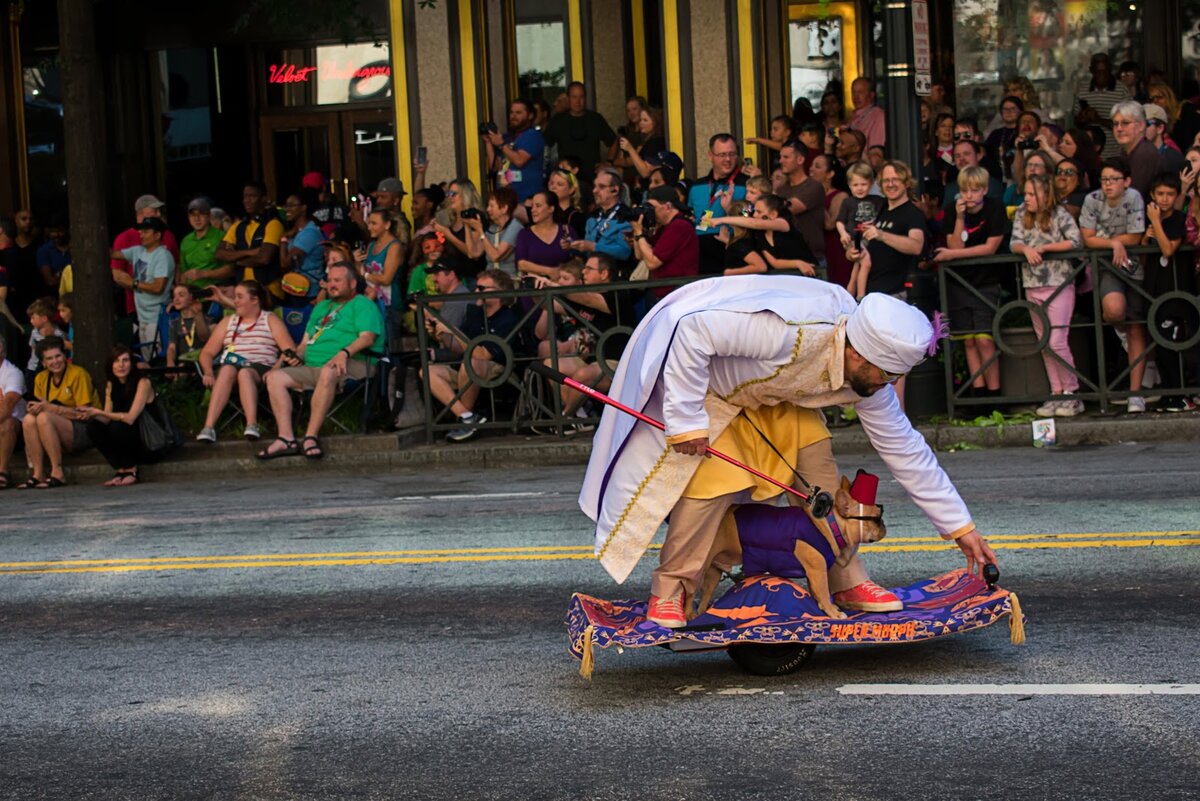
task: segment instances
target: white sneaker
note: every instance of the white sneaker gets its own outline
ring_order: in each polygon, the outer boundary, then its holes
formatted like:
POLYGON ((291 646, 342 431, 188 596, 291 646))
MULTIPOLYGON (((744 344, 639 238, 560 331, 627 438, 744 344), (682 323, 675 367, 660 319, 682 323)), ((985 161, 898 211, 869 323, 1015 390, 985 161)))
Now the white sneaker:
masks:
POLYGON ((204 442, 215 443, 217 440, 217 434, 214 428, 210 427, 204 427, 197 436, 195 440, 204 442))
POLYGON ((1157 386, 1161 383, 1161 379, 1159 371, 1155 360, 1146 360, 1142 384, 1143 389, 1149 389, 1157 386))
POLYGON ((1047 418, 1056 416, 1060 407, 1063 402, 1061 401, 1049 400, 1044 403, 1035 410, 1035 414, 1039 417, 1047 418))
POLYGON ((244 432, 244 438, 251 440, 258 440, 261 436, 259 426, 256 424, 245 425, 244 432))
POLYGON ((1142 397, 1132 396, 1128 398, 1128 404, 1127 409, 1128 413, 1144 413, 1146 410, 1146 402, 1142 397))
POLYGON ((1059 417, 1072 417, 1082 413, 1086 410, 1083 402, 1079 400, 1067 400, 1061 402, 1055 412, 1055 415, 1059 417))

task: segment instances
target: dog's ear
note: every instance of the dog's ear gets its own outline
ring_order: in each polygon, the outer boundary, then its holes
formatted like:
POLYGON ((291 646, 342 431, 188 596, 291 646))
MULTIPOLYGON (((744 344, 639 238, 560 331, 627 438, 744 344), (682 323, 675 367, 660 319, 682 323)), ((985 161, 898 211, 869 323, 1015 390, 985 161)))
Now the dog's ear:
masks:
POLYGON ((849 493, 851 488, 851 483, 850 479, 846 476, 842 474, 840 481, 840 490, 849 493))
POLYGON ((837 512, 843 517, 848 516, 853 509, 854 502, 848 490, 848 483, 843 476, 843 483, 842 487, 836 491, 834 499, 837 512))

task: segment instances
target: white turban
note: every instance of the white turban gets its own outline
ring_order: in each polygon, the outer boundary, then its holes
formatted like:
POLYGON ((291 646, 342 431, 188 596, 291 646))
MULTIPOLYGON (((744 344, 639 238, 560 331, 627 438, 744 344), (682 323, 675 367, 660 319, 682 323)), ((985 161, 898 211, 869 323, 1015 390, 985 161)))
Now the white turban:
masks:
POLYGON ((849 316, 846 326, 846 334, 849 344, 870 363, 890 373, 903 374, 910 372, 917 364, 936 351, 937 341, 945 332, 935 330, 930 321, 916 308, 898 299, 884 293, 872 293, 865 296, 854 313, 849 316))

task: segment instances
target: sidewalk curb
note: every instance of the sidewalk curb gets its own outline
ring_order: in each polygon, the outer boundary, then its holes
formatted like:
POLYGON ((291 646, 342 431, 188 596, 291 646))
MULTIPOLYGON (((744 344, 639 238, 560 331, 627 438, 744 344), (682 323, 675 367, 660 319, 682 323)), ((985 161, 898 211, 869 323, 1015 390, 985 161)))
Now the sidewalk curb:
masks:
MULTIPOLYGON (((225 441, 212 445, 188 442, 168 460, 142 468, 145 479, 227 478, 319 471, 345 473, 377 472, 381 469, 413 469, 432 466, 485 469, 586 464, 591 452, 591 440, 530 435, 484 436, 469 445, 425 444, 424 429, 411 429, 397 433, 322 437, 326 457, 313 461, 300 456, 263 461, 253 455, 269 442, 225 441)), ((1056 420, 1058 447, 1107 445, 1128 442, 1200 441, 1200 413, 1147 415, 1096 416, 1056 420)), ((1022 446, 1033 451, 1031 423, 984 427, 941 424, 917 426, 935 451, 1022 446)), ((94 452, 87 454, 82 462, 65 466, 67 483, 102 481, 112 476, 112 469, 94 452)), ((832 430, 836 454, 857 454, 874 452, 864 431, 858 426, 832 430)), ((12 472, 17 483, 27 474, 23 467, 12 472)))

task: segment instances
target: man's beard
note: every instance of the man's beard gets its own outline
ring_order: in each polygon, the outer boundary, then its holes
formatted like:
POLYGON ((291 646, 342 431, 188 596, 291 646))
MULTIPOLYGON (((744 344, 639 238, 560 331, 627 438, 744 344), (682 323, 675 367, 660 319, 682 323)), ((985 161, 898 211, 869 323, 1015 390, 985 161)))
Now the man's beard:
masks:
POLYGON ((860 397, 872 397, 878 390, 877 386, 866 381, 858 374, 852 373, 849 377, 849 383, 852 390, 860 397))

